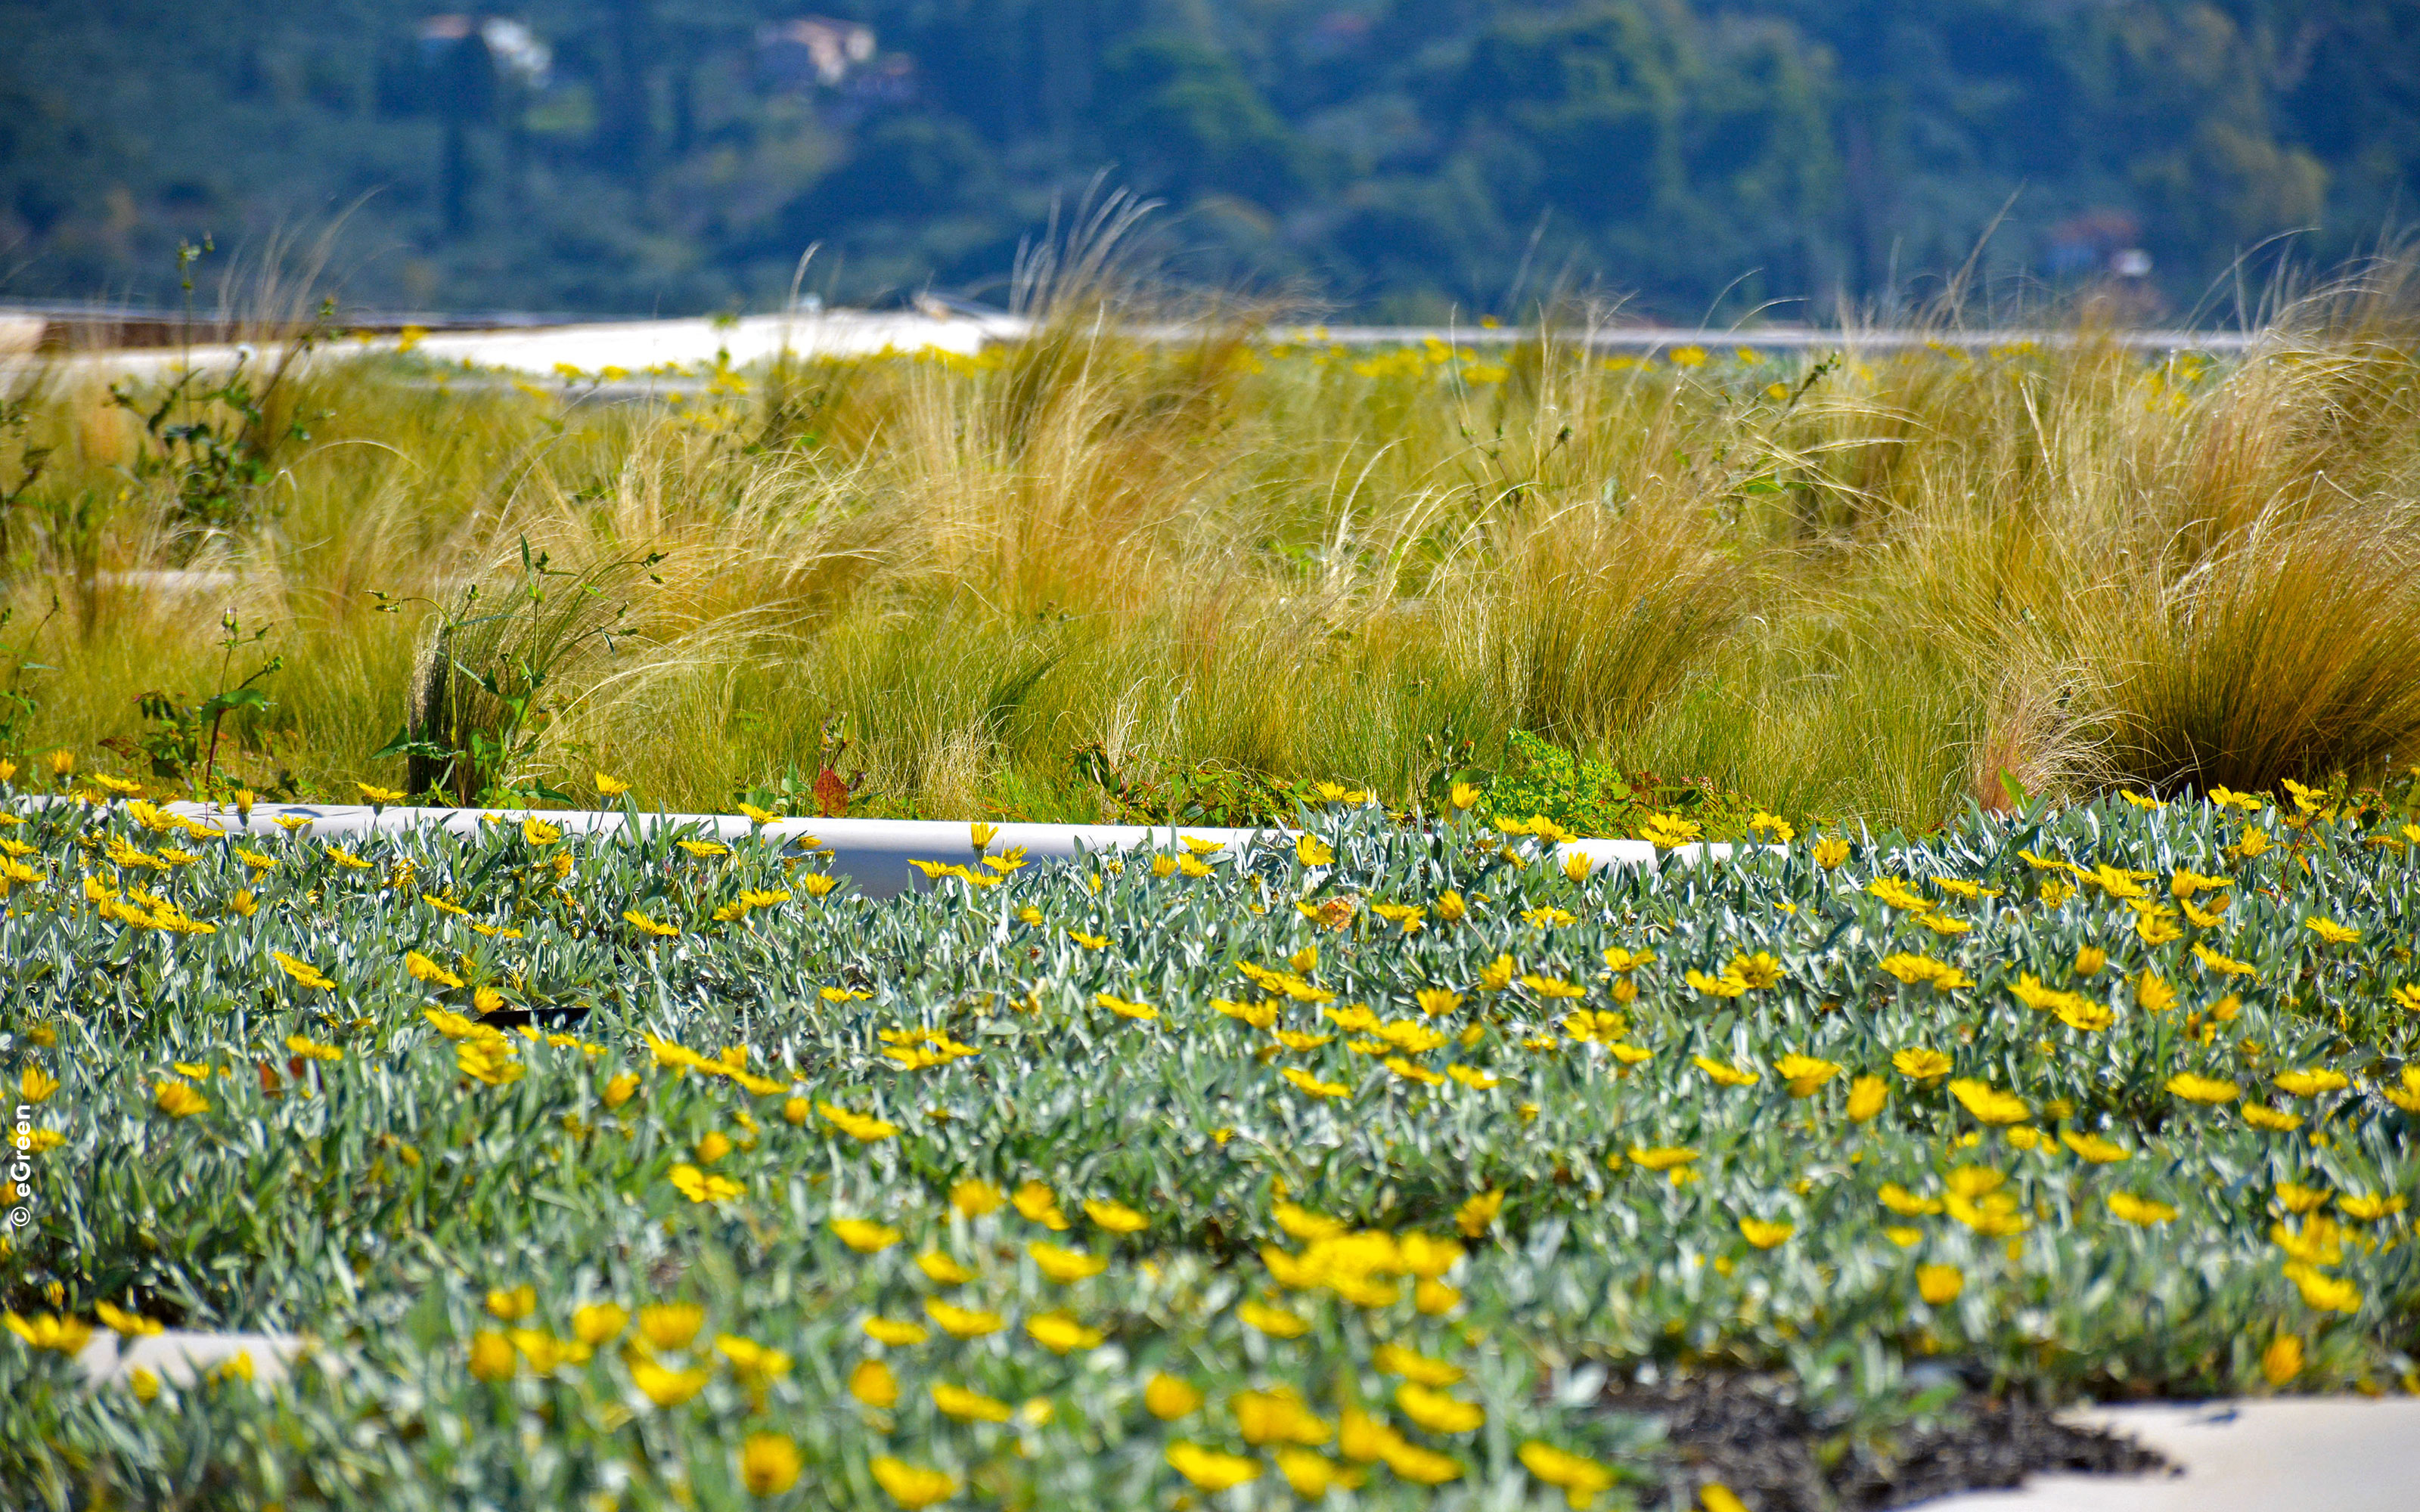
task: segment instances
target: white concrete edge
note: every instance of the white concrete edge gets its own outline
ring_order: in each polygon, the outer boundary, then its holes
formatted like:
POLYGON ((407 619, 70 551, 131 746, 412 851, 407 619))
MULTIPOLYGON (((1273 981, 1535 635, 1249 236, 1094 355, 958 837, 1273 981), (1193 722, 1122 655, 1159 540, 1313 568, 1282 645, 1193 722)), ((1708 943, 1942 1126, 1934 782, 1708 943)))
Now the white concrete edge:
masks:
POLYGON ((147 1371, 158 1382, 181 1389, 189 1388, 207 1374, 222 1371, 240 1356, 246 1358, 255 1386, 271 1387, 286 1380, 307 1343, 299 1335, 165 1331, 157 1334, 124 1336, 103 1327, 75 1357, 88 1390, 132 1383, 136 1371, 147 1371))
MULTIPOLYGON (((995 823, 985 850, 975 848, 971 823, 855 818, 784 819, 760 825, 737 815, 641 812, 641 833, 686 827, 727 844, 753 840, 796 854, 828 856, 830 872, 849 877, 869 897, 886 898, 931 885, 910 861, 975 866, 985 852, 996 856, 1021 849, 1032 862, 1062 862, 1102 851, 1180 850, 1186 838, 1215 843, 1215 854, 1237 859, 1254 846, 1293 846, 1300 832, 1282 828, 1100 825, 995 823)), ((279 818, 305 820, 290 833, 324 841, 434 827, 467 836, 484 825, 534 819, 578 836, 617 833, 628 821, 621 811, 381 808, 360 805, 255 804, 246 816, 224 806, 179 801, 160 807, 227 837, 282 835, 279 818)), ((1657 864, 1659 849, 1646 841, 1589 838, 1556 844, 1550 857, 1559 867, 1574 856, 1586 856, 1592 868, 1657 864)), ((1684 865, 1783 847, 1713 843, 1685 844, 1662 854, 1684 865)), ((74 800, 27 795, 38 804, 74 800)))
POLYGON ((1962 1492, 1920 1503, 1926 1512, 2268 1512, 2303 1506, 2333 1512, 2408 1512, 2420 1503, 2420 1399, 2344 1396, 2093 1406, 2060 1414, 2064 1420, 2133 1439, 2168 1458, 2175 1471, 2137 1475, 2038 1474, 2014 1489, 1962 1492))

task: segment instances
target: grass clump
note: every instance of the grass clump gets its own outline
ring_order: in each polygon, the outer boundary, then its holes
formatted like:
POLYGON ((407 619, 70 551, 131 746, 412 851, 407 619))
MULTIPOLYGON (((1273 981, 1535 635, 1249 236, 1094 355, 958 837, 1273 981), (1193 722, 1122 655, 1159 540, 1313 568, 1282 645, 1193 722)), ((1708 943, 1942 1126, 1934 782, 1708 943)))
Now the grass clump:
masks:
POLYGON ((2419 752, 2419 378, 2392 267, 2286 309, 2243 355, 2144 354, 2097 337, 1980 353, 1953 348, 1604 358, 1554 329, 1508 349, 1281 346, 1214 312, 1189 342, 1147 345, 1118 334, 1129 308, 1089 264, 1028 291, 1047 317, 1034 339, 975 357, 897 357, 692 375, 681 404, 574 404, 586 380, 496 389, 396 358, 293 364, 257 437, 268 501, 199 528, 123 407, 68 383, 26 399, 10 441, 41 466, 13 507, 7 599, 39 709, 12 733, 21 764, 64 749, 86 771, 137 735, 145 692, 207 697, 221 615, 272 629, 286 668, 238 720, 237 779, 319 795, 374 785, 591 802, 599 769, 681 810, 809 784, 845 740, 860 811, 967 818, 1235 817, 1329 780, 1411 806, 1450 770, 1512 779, 1516 732, 1607 768, 1741 797, 1736 809, 1925 827, 2016 792, 2083 798, 2117 784, 2278 791, 2281 779, 2381 781, 2419 752), (461 702, 527 705, 446 733, 440 762, 385 737, 425 707, 433 644, 472 589, 509 601, 527 552, 595 590, 569 605, 614 632, 523 666, 502 645, 457 659, 461 702), (470 751, 509 722, 515 755, 470 751))

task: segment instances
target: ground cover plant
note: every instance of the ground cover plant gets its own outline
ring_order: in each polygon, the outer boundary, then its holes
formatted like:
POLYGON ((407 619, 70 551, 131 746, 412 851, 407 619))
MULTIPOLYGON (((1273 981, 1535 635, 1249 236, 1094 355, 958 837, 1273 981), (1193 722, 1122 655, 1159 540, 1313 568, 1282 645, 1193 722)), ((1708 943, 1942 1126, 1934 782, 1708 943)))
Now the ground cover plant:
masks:
POLYGON ((151 428, 163 393, 56 378, 15 397, 0 439, 9 684, 28 701, 0 737, 31 776, 136 766, 155 785, 351 799, 356 781, 467 800, 599 802, 592 773, 619 772, 675 811, 811 811, 829 758, 855 812, 948 818, 1280 820, 1326 780, 1369 790, 1399 812, 1472 780, 1485 809, 1624 834, 1668 811, 1735 836, 1754 810, 1925 828, 2016 796, 2383 778, 2420 744, 2420 388, 2402 264, 2385 263, 2277 312, 2243 356, 2134 351, 2081 328, 2054 343, 1776 353, 1755 339, 1637 360, 1583 348, 1579 315, 1508 346, 1276 343, 1250 318, 1193 306, 1200 340, 1156 346, 1120 339, 1118 320, 1165 315, 1079 247, 1032 281, 1040 335, 973 358, 899 357, 672 376, 587 373, 518 385, 396 354, 338 360, 339 343, 256 384, 256 420, 188 394, 151 428), (244 453, 196 515, 190 474, 152 437, 210 423, 244 453), (196 712, 280 660, 202 743, 196 712), (589 402, 654 381, 656 403, 589 402))
POLYGON ((1187 844, 1046 868, 1000 852, 884 903, 829 878, 815 854, 659 833, 572 841, 539 818, 338 844, 290 833, 214 839, 111 779, 98 803, 8 804, 5 1057, 32 1130, 31 1224, 10 1237, 0 1373, 0 1480, 43 1505, 1142 1506, 1823 1504, 1783 1477, 1829 1464, 1869 1492, 1944 1426, 2085 1396, 2420 1389, 2420 1254, 2412 1243, 2420 825, 2397 805, 2308 788, 1970 810, 1931 834, 1801 833, 1765 815, 1766 849, 1685 865, 1686 823, 1667 818, 1658 863, 1594 870, 1553 859, 1553 825, 1459 814, 1416 826, 1342 802, 1240 856, 1187 844), (91 1329, 300 1330, 316 1342, 288 1388, 137 1378, 87 1395, 67 1357, 91 1329), (1762 1381, 1813 1443, 1768 1484, 1678 1452, 1674 1395, 1725 1375, 1762 1381))

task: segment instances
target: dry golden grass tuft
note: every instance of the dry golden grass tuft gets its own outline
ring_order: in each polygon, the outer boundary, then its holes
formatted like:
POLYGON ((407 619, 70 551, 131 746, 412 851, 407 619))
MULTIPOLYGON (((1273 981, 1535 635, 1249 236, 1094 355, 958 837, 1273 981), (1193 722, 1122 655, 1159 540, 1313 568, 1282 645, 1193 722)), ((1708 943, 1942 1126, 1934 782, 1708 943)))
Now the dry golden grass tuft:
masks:
POLYGON ((88 386, 43 394, 30 439, 58 447, 39 498, 13 521, 8 595, 21 631, 62 599, 30 653, 42 711, 23 748, 92 748, 133 724, 135 695, 157 686, 207 693, 228 606, 287 656, 263 732, 307 785, 402 777, 369 758, 399 722, 439 606, 510 580, 523 544, 575 570, 661 553, 659 564, 597 585, 627 634, 583 643, 550 682, 537 769, 575 792, 602 765, 671 808, 724 808, 736 791, 813 765, 828 730, 850 733, 871 791, 900 810, 1089 818, 1100 806, 1073 753, 1139 775, 1214 765, 1362 781, 1404 800, 1432 770, 1435 740, 1526 729, 1670 776, 1700 775, 1785 810, 1929 825, 1970 801, 2129 782, 2264 787, 2286 776, 2373 775, 2420 754, 2420 393, 2398 264, 2286 309, 2242 360, 2139 355, 2102 341, 1990 354, 1855 351, 1815 377, 1794 359, 1621 367, 1555 337, 1493 355, 1272 348, 1239 312, 1176 346, 1126 340, 1117 323, 1171 312, 1137 302, 1110 262, 1079 256, 1031 271, 1024 292, 1047 316, 1037 338, 982 357, 801 364, 687 406, 578 406, 382 360, 320 361, 288 380, 314 439, 281 446, 254 528, 205 538, 178 529, 168 486, 132 476, 140 428, 88 386), (125 576, 170 568, 217 575, 177 592, 125 576), (373 589, 412 607, 378 614, 373 589))

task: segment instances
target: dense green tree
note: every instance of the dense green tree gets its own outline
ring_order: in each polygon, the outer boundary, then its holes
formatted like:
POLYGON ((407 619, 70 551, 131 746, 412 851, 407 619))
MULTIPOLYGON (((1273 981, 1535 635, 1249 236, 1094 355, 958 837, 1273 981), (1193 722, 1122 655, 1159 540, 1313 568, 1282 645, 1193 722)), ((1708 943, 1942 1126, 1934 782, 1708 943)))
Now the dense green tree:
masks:
POLYGON ((2191 309, 2247 254, 2274 239, 2319 260, 2353 253, 2420 198, 2420 37, 2408 0, 830 0, 823 11, 874 28, 880 53, 830 87, 768 67, 759 28, 798 19, 795 0, 535 0, 464 15, 525 23, 546 64, 424 34, 419 0, 0 0, 0 295, 159 294, 176 240, 210 231, 226 247, 349 214, 337 261, 350 297, 368 302, 677 311, 760 303, 779 295, 809 241, 824 293, 870 299, 928 283, 996 288, 1020 239, 1102 173, 1169 202, 1171 243, 1203 249, 1202 276, 1306 283, 1367 312, 1513 314, 1549 291, 1636 292, 1639 308, 1681 318, 1772 301, 1896 298, 1983 248, 1985 272, 2056 285, 2108 275, 2121 251, 2149 253, 2151 294, 2191 309))

